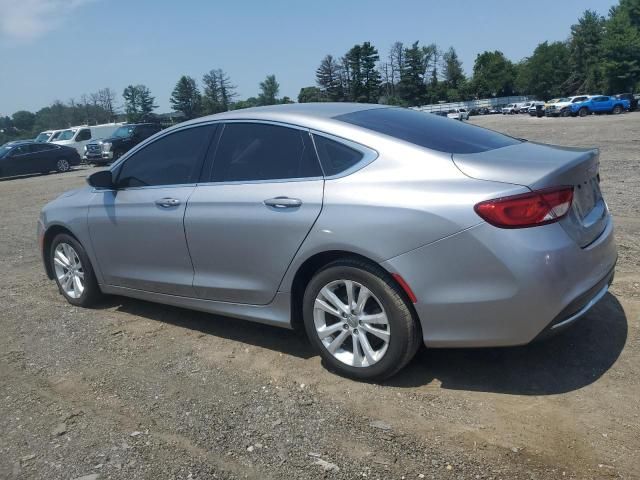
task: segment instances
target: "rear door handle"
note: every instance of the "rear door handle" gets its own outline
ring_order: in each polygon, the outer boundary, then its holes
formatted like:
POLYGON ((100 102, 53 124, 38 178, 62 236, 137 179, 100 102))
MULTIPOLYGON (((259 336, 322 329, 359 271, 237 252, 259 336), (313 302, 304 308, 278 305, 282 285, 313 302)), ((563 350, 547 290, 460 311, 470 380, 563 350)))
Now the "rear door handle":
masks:
POLYGON ((290 208, 294 208, 298 207, 302 205, 302 200, 295 198, 283 197, 277 197, 265 200, 263 203, 268 206, 280 209, 290 208))
POLYGON ((169 208, 178 206, 181 203, 179 199, 171 198, 166 197, 168 198, 163 198, 155 201, 156 205, 157 205, 164 208, 169 208))

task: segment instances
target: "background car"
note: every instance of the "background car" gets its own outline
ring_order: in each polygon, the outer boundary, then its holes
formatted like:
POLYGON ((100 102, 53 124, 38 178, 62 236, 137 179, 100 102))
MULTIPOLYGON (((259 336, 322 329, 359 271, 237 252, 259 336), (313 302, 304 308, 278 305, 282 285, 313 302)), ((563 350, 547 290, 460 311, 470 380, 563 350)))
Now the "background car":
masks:
POLYGON ((60 134, 64 130, 48 130, 40 133, 35 137, 34 141, 39 143, 46 142, 51 142, 57 139, 60 134))
POLYGON ((519 109, 518 104, 514 103, 512 103, 507 105, 501 109, 502 114, 506 115, 507 114, 514 114, 518 113, 519 109))
POLYGON ((469 119, 469 112, 464 108, 458 108, 454 109, 450 109, 447 114, 447 117, 453 119, 460 120, 460 121, 469 119))
POLYGON ((605 114, 603 113, 619 114, 629 109, 630 105, 629 101, 624 99, 618 99, 614 97, 599 95, 595 96, 592 96, 580 102, 572 102, 570 106, 572 116, 580 116, 582 117, 591 114, 605 114))
POLYGON ((27 174, 32 173, 47 173, 54 170, 61 172, 67 172, 71 167, 79 164, 81 160, 79 155, 74 148, 47 143, 39 143, 29 142, 0 147, 0 176, 10 176, 27 174))
POLYGON ((630 101, 629 102, 630 106, 629 107, 629 111, 636 111, 638 108, 638 100, 637 95, 635 95, 631 93, 622 93, 624 94, 619 94, 615 96, 617 99, 630 101))
POLYGON ((478 127, 407 109, 377 105, 338 103, 303 103, 232 111, 183 123, 156 135, 125 155, 109 169, 91 174, 88 186, 45 205, 37 225, 46 272, 70 304, 89 307, 103 293, 128 296, 286 327, 302 326, 329 368, 356 379, 388 378, 408 363, 422 343, 432 347, 453 347, 522 345, 572 324, 606 293, 617 257, 611 218, 599 188, 598 150, 561 148, 524 141, 478 127))
POLYGON ((161 125, 150 123, 142 123, 138 124, 128 124, 120 126, 113 134, 106 138, 89 142, 86 146, 84 153, 86 160, 95 164, 107 164, 116 160, 136 145, 162 130, 161 125))
POLYGON ((565 97, 558 99, 558 101, 548 105, 545 109, 545 116, 556 116, 567 117, 571 116, 571 105, 582 102, 586 100, 591 96, 588 95, 578 95, 580 96, 565 97))
POLYGON ((92 139, 97 139, 109 137, 123 124, 112 123, 110 124, 106 124, 91 126, 72 127, 61 132, 55 140, 50 140, 52 143, 69 146, 75 148, 80 155, 84 155, 85 147, 92 139))

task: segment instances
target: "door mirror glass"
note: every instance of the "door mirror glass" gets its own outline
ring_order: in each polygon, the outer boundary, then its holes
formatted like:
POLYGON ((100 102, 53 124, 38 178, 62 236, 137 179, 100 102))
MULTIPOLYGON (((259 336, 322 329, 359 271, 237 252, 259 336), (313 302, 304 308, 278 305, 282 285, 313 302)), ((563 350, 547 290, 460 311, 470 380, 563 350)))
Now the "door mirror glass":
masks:
POLYGON ((104 170, 91 174, 87 179, 88 184, 94 188, 105 189, 111 189, 114 187, 112 174, 110 170, 104 170))

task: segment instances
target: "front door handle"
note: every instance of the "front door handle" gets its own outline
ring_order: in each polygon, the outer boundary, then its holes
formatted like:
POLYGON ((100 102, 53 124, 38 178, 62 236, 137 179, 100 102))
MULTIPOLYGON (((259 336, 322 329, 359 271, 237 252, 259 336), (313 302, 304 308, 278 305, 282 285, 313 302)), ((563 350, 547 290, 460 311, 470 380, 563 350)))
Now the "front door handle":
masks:
POLYGON ((181 203, 179 199, 174 198, 170 198, 166 197, 168 198, 163 198, 155 201, 156 205, 157 205, 164 208, 169 208, 178 206, 181 203))
POLYGON ((290 208, 294 208, 298 207, 302 205, 302 201, 296 198, 282 197, 276 197, 274 198, 268 199, 263 202, 266 206, 268 206, 280 209, 290 208))

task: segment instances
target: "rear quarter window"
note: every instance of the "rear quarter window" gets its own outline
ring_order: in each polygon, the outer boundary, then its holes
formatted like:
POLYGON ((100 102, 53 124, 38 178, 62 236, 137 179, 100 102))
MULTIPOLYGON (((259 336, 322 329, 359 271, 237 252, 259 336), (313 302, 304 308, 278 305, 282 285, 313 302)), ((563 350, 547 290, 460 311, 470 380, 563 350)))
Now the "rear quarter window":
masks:
POLYGON ((522 141, 497 132, 436 115, 400 108, 376 108, 349 113, 334 117, 335 119, 393 137, 423 147, 433 150, 455 154, 477 153, 521 143, 522 141))

